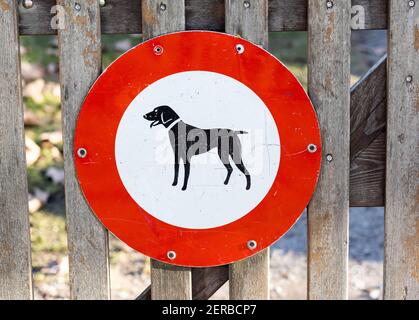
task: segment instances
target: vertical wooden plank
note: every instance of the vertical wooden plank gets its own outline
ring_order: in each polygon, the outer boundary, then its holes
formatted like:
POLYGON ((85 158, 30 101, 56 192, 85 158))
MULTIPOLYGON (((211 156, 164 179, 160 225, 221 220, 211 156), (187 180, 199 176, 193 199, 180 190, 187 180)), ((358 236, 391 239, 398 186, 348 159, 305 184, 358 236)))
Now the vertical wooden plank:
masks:
MULTIPOLYGON (((230 299, 237 300, 264 299, 269 299, 269 249, 267 249, 247 259, 234 263, 230 265, 229 280, 230 299)), ((256 1, 226 0, 226 32, 231 34, 238 35, 242 37, 266 48, 268 47, 268 1, 264 0, 256 1)))
POLYGON ((169 265, 152 259, 151 268, 151 296, 152 300, 192 300, 192 287, 191 268, 169 265))
POLYGON ((330 1, 308 0, 308 39, 309 43, 308 58, 308 82, 309 94, 316 109, 322 134, 323 156, 320 176, 316 191, 308 208, 308 299, 347 299, 348 231, 349 191, 350 127, 350 12, 351 0, 336 0, 330 1), (330 162, 326 160, 326 154, 331 154, 334 159, 330 162))
MULTIPOLYGON (((171 32, 180 31, 185 29, 185 4, 184 0, 172 0, 168 1, 154 0, 142 0, 142 19, 143 41, 162 34, 171 32)), ((151 266, 151 298, 154 300, 171 299, 180 300, 192 300, 192 288, 191 269, 169 265, 152 259, 151 266)))
POLYGON ((268 1, 264 0, 225 0, 225 10, 226 32, 234 35, 238 35, 267 49, 268 47, 268 1))
POLYGON ((65 186, 65 192, 70 270, 70 276, 71 298, 76 299, 109 299, 108 235, 106 230, 92 213, 83 196, 76 179, 73 158, 73 134, 78 113, 85 96, 101 70, 101 46, 99 5, 98 1, 92 0, 87 1, 59 0, 58 4, 64 6, 66 14, 65 21, 65 28, 58 31, 60 62, 60 75, 62 98, 62 118, 64 142, 65 186))
POLYGON ((163 34, 172 32, 185 30, 185 0, 172 0, 168 1, 154 0, 142 0, 142 23, 143 39, 145 40, 163 34))
POLYGON ((419 163, 418 144, 419 118, 418 114, 419 108, 419 1, 391 0, 389 13, 388 84, 387 153, 385 223, 384 299, 419 299, 419 192, 418 183, 419 163))
POLYGON ((269 299, 269 248, 266 249, 251 257, 232 264, 230 265, 229 280, 229 291, 231 300, 265 300, 269 299))
POLYGON ((20 61, 17 13, 17 1, 13 0, 0 1, 0 299, 32 299, 32 293, 31 252, 28 201, 23 116, 20 61))

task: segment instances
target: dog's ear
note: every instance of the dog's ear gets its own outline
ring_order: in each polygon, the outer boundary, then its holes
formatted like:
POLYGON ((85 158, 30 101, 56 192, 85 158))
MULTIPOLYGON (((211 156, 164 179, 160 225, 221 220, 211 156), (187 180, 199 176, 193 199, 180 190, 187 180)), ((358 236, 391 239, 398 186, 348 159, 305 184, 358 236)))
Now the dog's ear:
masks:
POLYGON ((163 111, 160 115, 162 124, 165 124, 171 120, 175 119, 174 118, 173 114, 169 113, 171 112, 163 111))

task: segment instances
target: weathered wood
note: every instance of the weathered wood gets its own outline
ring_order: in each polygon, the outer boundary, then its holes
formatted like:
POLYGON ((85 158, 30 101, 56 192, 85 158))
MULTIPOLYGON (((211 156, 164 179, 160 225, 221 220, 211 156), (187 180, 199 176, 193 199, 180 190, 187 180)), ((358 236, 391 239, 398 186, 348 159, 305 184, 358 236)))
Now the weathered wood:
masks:
POLYGON ((181 0, 167 1, 168 2, 153 0, 142 0, 142 25, 143 39, 145 40, 155 36, 171 32, 180 31, 185 30, 185 1, 181 0))
POLYGON ((265 300, 269 299, 269 248, 266 249, 251 257, 232 264, 230 265, 229 280, 229 285, 230 299, 235 300, 265 300))
POLYGON ((350 152, 351 156, 350 175, 350 206, 384 206, 385 156, 385 138, 386 116, 386 75, 387 61, 385 55, 359 82, 352 87, 351 92, 351 133, 350 152))
POLYGON ((32 280, 30 234, 25 151, 22 96, 19 43, 16 4, 16 0, 0 1, 0 299, 32 299, 32 280))
POLYGON ((351 136, 350 147, 351 159, 354 159, 380 135, 385 132, 386 120, 386 75, 387 71, 386 56, 384 56, 369 70, 367 74, 356 83, 351 89, 351 136))
POLYGON ((180 267, 169 265, 152 259, 151 264, 151 296, 152 300, 192 300, 192 288, 191 269, 186 267, 180 267))
POLYGON ((65 29, 59 31, 58 37, 59 43, 60 71, 60 77, 62 97, 62 117, 64 144, 64 163, 66 176, 65 183, 65 195, 70 271, 70 282, 71 298, 76 299, 109 299, 108 233, 91 211, 82 194, 76 178, 73 157, 73 135, 79 110, 86 94, 101 71, 101 47, 99 9, 98 1, 92 0, 87 1, 59 0, 58 4, 64 6, 67 14, 65 25, 65 29), (76 3, 81 7, 77 11, 76 3))
POLYGON ((218 289, 222 287, 225 282, 229 280, 229 268, 230 267, 227 265, 209 268, 192 268, 192 292, 194 300, 206 300, 210 298, 218 289))
POLYGON ((240 36, 266 48, 268 48, 268 1, 263 0, 259 1, 226 0, 225 28, 227 33, 240 36))
POLYGON ((385 133, 381 133, 371 144, 358 154, 356 158, 352 160, 350 170, 350 207, 375 207, 384 206, 385 169, 385 161, 386 157, 385 150, 385 133))
MULTIPOLYGON (((185 4, 184 0, 173 0, 169 1, 151 0, 142 0, 142 20, 143 40, 169 32, 180 31, 185 29, 185 4)), ((192 299, 191 269, 187 268, 172 266, 152 259, 151 266, 151 296, 153 300, 167 299, 186 300, 192 299)))
POLYGON ((309 46, 308 59, 308 82, 309 94, 316 109, 322 133, 323 156, 321 172, 316 190, 308 208, 308 299, 347 299, 348 228, 349 196, 350 122, 350 29, 349 25, 350 15, 350 0, 335 0, 332 7, 328 9, 326 1, 308 0, 308 13, 309 27, 308 36, 309 46), (331 154, 334 159, 330 162, 326 161, 326 154, 331 154))
MULTIPOLYGON (((230 265, 230 274, 229 278, 230 292, 230 298, 235 300, 264 299, 269 299, 269 249, 266 249, 251 257, 230 265)), ((268 0, 254 1, 247 1, 248 5, 239 0, 226 0, 225 4, 226 6, 226 32, 232 34, 239 35, 244 38, 262 46, 267 48, 268 44, 268 0)))
POLYGON ((418 142, 419 124, 419 5, 417 0, 415 6, 409 6, 409 1, 390 0, 389 4, 390 8, 388 54, 388 78, 387 141, 385 229, 384 288, 384 299, 419 299, 419 162, 419 146, 418 142))
MULTIPOLYGON (((192 300, 206 300, 210 298, 219 288, 221 288, 228 279, 229 275, 229 268, 228 265, 209 268, 192 268, 192 300)), ((148 286, 135 300, 151 300, 151 286, 148 286)))
MULTIPOLYGON (((142 33, 141 8, 141 0, 106 0, 106 5, 101 8, 102 33, 106 34, 121 33, 133 33, 138 34, 142 33)), ((269 31, 307 31, 307 0, 269 0, 269 31)), ((185 0, 186 16, 186 30, 202 29, 218 31, 224 31, 224 0, 185 0)), ((20 34, 24 35, 47 34, 56 34, 57 30, 51 29, 50 21, 53 14, 50 13, 51 7, 55 5, 55 0, 36 0, 32 9, 26 9, 20 6, 20 34)), ((385 29, 387 25, 387 0, 352 0, 352 6, 361 5, 365 10, 365 29, 385 29)))
MULTIPOLYGON (((307 23, 307 0, 295 0, 291 1, 287 0, 269 0, 269 31, 304 31, 308 30, 307 23)), ((365 24, 364 29, 386 29, 387 25, 387 0, 352 0, 352 6, 362 6, 365 10, 365 24)))

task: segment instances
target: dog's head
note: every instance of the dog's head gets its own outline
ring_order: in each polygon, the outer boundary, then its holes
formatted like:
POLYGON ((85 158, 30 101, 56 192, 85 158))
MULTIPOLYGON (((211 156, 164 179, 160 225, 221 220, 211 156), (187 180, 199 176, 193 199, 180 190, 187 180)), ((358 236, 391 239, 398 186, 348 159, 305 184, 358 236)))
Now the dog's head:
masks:
POLYGON ((166 127, 168 127, 172 122, 180 118, 179 117, 175 111, 168 106, 164 105, 165 106, 161 106, 157 107, 152 111, 144 115, 144 118, 149 121, 151 121, 150 128, 162 124, 166 127))

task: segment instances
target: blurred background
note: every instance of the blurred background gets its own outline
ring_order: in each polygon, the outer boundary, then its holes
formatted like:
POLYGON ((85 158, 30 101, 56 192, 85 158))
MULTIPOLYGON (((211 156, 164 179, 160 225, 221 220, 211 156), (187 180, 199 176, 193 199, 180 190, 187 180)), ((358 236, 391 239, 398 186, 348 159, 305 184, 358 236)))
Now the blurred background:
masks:
MULTIPOLYGON (((21 36, 21 44, 26 152, 28 171, 30 216, 35 299, 69 299, 67 242, 65 229, 64 178, 62 148, 60 97, 57 38, 53 36, 21 36)), ((349 275, 349 298, 354 299, 381 299, 382 291, 384 218, 383 208, 354 208, 350 210, 349 275)), ((307 284, 306 247, 306 213, 285 236, 271 247, 271 299, 306 299, 307 284)), ((110 234, 111 294, 113 299, 132 299, 139 295, 149 284, 149 259, 131 249, 110 234)), ((276 56, 294 73, 305 88, 307 83, 307 32, 270 33, 270 51, 276 56)), ((386 52, 386 31, 352 31, 351 78, 352 84, 365 74, 386 52)), ((103 35, 102 39, 104 68, 126 51, 141 42, 141 35, 103 35)), ((228 285, 224 285, 213 298, 228 299, 228 285)))

